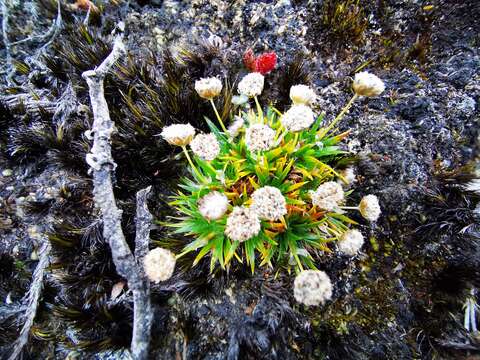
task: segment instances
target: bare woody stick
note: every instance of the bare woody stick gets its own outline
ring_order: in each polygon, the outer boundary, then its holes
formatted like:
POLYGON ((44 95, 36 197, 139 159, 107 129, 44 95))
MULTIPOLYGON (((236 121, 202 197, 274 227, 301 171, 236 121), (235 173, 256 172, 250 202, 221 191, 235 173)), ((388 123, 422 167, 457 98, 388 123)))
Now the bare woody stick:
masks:
POLYGON ((18 358, 28 341, 30 332, 37 312, 43 287, 43 283, 45 272, 45 270, 49 263, 49 256, 51 248, 49 241, 45 238, 42 238, 42 245, 39 252, 39 261, 33 274, 31 287, 26 298, 27 309, 24 315, 25 321, 19 336, 13 346, 13 350, 8 360, 14 360, 18 358))
POLYGON ((151 188, 150 186, 137 192, 136 197, 137 202, 136 217, 135 258, 137 262, 138 268, 143 278, 144 291, 133 292, 134 302, 134 321, 136 325, 133 329, 131 350, 134 358, 139 359, 147 358, 152 319, 150 296, 150 284, 143 271, 143 259, 149 250, 150 229, 152 220, 152 216, 149 211, 147 205, 147 198, 151 188))
MULTIPOLYGON (((120 35, 115 40, 112 52, 95 70, 86 71, 82 75, 88 84, 94 119, 92 128, 93 138, 93 145, 90 152, 85 159, 92 169, 94 187, 93 191, 95 203, 101 212, 103 220, 103 236, 109 243, 117 272, 126 279, 134 297, 134 309, 133 332, 131 347, 133 359, 147 359, 151 320, 151 309, 149 295, 149 285, 127 243, 121 225, 122 212, 117 206, 114 196, 111 176, 116 166, 111 153, 111 135, 116 127, 110 117, 108 106, 105 99, 103 83, 106 75, 117 60, 125 53, 125 48, 120 35)), ((149 226, 149 220, 142 223, 140 234, 136 237, 141 249, 145 248, 144 242, 148 240, 148 230, 149 226)), ((148 211, 145 204, 147 188, 143 197, 143 204, 137 204, 143 211, 148 211)), ((150 219, 142 214, 143 220, 150 219)))

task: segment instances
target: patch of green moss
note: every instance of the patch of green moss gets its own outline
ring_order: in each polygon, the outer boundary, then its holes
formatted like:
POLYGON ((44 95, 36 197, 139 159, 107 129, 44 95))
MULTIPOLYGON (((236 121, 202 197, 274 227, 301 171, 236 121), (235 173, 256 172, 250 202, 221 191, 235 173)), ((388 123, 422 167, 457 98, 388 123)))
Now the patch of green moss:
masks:
POLYGON ((364 33, 368 25, 368 20, 360 0, 327 0, 323 2, 322 16, 321 20, 323 25, 333 38, 343 41, 350 41, 356 43, 363 41, 364 33))

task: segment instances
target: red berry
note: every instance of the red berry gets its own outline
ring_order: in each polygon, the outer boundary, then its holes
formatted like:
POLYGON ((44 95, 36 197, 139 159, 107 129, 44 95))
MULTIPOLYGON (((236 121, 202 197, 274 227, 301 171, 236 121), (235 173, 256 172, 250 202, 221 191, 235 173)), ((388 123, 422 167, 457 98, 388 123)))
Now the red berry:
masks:
POLYGON ((277 61, 277 55, 273 52, 268 52, 270 53, 265 53, 257 57, 255 61, 255 71, 259 72, 263 75, 267 74, 268 73, 274 69, 277 61))
POLYGON ((254 54, 252 49, 250 48, 246 50, 243 56, 243 61, 246 68, 253 72, 257 71, 256 70, 256 62, 254 54))

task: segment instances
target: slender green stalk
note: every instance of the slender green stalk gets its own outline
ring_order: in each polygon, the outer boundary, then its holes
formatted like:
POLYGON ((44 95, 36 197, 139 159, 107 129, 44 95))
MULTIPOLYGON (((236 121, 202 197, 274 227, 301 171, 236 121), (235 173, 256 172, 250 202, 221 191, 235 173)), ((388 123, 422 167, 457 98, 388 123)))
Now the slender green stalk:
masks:
POLYGON ((186 147, 187 146, 182 146, 182 149, 189 163, 193 169, 198 178, 204 183, 206 182, 205 179, 196 167, 193 162, 190 156, 186 147))
POLYGON ((295 147, 298 143, 299 138, 299 134, 297 131, 294 135, 294 141, 295 147))
POLYGON ((227 132, 227 130, 218 112, 214 102, 213 99, 210 99, 210 102, 213 108, 220 125, 222 129, 226 134, 227 132))
POLYGON ((355 93, 353 96, 342 110, 337 116, 330 124, 330 125, 325 129, 324 134, 328 133, 344 116, 348 111, 358 97, 357 93, 356 95, 355 93))
POLYGON ((263 123, 263 111, 261 106, 258 100, 257 96, 254 97, 254 98, 256 105, 259 119, 261 120, 261 123, 263 123))

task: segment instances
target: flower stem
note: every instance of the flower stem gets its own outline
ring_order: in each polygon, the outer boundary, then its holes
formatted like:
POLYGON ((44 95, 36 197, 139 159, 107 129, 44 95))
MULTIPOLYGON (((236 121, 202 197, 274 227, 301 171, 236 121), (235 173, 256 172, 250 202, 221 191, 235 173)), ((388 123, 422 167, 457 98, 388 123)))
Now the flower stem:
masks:
POLYGON ((259 119, 261 120, 261 123, 263 123, 263 111, 260 104, 258 100, 258 98, 256 95, 254 98, 256 105, 259 119))
POLYGON ((216 116, 222 129, 226 134, 227 132, 227 130, 218 112, 214 102, 213 99, 210 99, 210 102, 214 110, 216 116))
POLYGON ((299 134, 297 131, 294 135, 294 141, 295 147, 298 143, 299 139, 299 134))
POLYGON ((187 146, 182 146, 182 149, 189 163, 193 169, 196 175, 199 179, 201 182, 205 183, 205 179, 196 167, 193 162, 190 156, 186 147, 187 146))
POLYGON ((326 129, 324 132, 324 134, 328 133, 344 116, 348 111, 358 97, 357 93, 356 95, 355 93, 353 96, 345 106, 342 110, 337 116, 330 124, 326 129))

